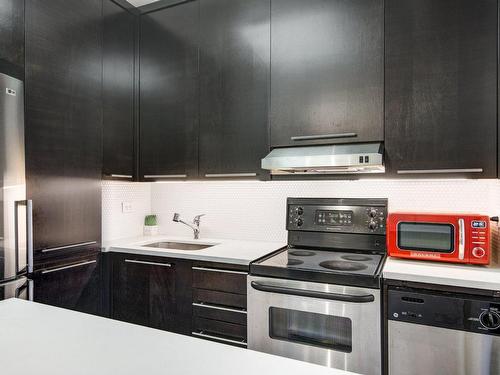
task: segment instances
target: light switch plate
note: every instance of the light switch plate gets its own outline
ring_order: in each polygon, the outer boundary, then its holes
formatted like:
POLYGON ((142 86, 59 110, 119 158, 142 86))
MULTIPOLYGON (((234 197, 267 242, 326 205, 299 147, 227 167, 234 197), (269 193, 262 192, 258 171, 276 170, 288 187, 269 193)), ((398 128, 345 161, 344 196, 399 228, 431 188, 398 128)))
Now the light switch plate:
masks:
POLYGON ((130 202, 122 202, 122 213, 132 213, 133 211, 133 204, 130 202))

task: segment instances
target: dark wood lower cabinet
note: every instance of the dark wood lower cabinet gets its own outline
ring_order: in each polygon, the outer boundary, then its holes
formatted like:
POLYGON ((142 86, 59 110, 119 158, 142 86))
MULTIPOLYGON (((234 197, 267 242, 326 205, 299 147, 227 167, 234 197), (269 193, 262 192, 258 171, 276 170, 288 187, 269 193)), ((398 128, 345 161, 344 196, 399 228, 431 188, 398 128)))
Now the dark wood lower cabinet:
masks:
POLYGON ((111 287, 110 300, 111 318, 164 330, 208 339, 241 347, 246 347, 247 332, 246 285, 247 267, 216 263, 192 261, 188 260, 115 253, 109 255, 111 287))
POLYGON ((190 334, 190 303, 191 299, 190 288, 190 264, 181 260, 165 258, 140 257, 133 255, 117 255, 112 262, 112 286, 111 317, 119 320, 165 330, 186 334, 190 334))
POLYGON ((71 263, 44 269, 36 273, 33 279, 33 297, 36 302, 96 315, 102 315, 102 283, 100 258, 98 256, 93 258, 76 261, 71 263))

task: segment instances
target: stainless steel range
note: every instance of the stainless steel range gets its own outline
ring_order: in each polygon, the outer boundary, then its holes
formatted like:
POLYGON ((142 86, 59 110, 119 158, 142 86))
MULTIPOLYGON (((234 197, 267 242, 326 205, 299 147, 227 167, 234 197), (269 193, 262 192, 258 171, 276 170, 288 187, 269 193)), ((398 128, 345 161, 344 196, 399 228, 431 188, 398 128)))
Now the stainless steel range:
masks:
POLYGON ((251 264, 248 280, 248 348, 255 350, 369 375, 382 373, 381 358, 381 304, 380 281, 381 270, 386 256, 385 227, 387 212, 387 199, 329 199, 289 198, 287 204, 288 246, 251 264))

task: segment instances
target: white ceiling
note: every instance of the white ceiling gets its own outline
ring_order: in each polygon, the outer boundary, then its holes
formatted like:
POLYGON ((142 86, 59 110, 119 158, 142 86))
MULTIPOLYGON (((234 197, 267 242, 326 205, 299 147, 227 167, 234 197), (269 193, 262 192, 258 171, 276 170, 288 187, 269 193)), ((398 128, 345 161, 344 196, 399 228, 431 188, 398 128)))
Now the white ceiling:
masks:
POLYGON ((136 7, 139 7, 148 4, 158 1, 159 0, 127 0, 129 3, 136 7))

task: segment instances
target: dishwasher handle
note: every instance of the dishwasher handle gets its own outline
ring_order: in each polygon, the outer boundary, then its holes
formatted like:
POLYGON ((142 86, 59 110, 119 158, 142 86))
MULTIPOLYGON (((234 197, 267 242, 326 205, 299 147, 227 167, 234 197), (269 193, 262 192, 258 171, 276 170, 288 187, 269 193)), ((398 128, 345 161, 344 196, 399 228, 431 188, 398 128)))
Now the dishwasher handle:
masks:
POLYGON ((373 294, 357 295, 343 294, 299 289, 263 284, 258 282, 252 281, 251 286, 255 289, 260 291, 267 292, 290 295, 323 299, 339 301, 345 302, 360 303, 365 303, 374 302, 375 298, 373 294))

